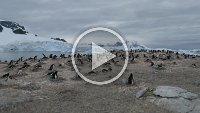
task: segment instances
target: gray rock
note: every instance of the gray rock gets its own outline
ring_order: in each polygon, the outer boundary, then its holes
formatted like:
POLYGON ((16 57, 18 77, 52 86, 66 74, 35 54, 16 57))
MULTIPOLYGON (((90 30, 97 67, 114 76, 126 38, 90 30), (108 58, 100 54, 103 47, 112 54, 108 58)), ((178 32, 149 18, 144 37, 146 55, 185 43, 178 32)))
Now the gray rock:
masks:
POLYGON ((178 87, 164 86, 158 86, 154 92, 153 93, 157 96, 152 96, 147 98, 148 101, 154 103, 156 105, 166 109, 170 111, 172 111, 180 113, 200 113, 200 100, 198 99, 198 95, 187 91, 187 90, 178 87), (156 97, 159 96, 161 97, 156 97))
POLYGON ((140 98, 148 91, 148 87, 145 87, 143 88, 136 93, 136 98, 140 98))
POLYGON ((153 93, 158 96, 169 98, 176 98, 180 97, 191 100, 194 99, 195 99, 199 96, 198 95, 187 91, 187 90, 177 87, 165 86, 158 86, 154 92, 153 93))
POLYGON ((188 100, 181 98, 175 99, 171 98, 167 99, 169 98, 163 98, 159 99, 158 98, 155 102, 154 100, 154 104, 155 104, 164 108, 170 111, 173 111, 181 113, 189 113, 194 107, 194 103, 192 103, 188 100))
POLYGON ((198 97, 198 95, 190 92, 185 92, 187 93, 181 93, 180 96, 186 99, 191 100, 199 98, 198 97))
POLYGON ((200 100, 196 100, 195 102, 195 106, 191 113, 200 113, 200 100))

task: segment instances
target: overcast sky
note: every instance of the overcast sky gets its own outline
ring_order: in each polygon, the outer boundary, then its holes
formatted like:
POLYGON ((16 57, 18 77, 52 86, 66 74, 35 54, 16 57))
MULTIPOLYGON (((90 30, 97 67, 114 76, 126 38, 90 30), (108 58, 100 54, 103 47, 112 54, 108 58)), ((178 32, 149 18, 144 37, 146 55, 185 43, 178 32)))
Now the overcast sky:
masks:
POLYGON ((131 40, 137 41, 149 47, 155 48, 160 47, 160 48, 183 49, 200 49, 200 0, 1 0, 0 7, 0 18, 4 20, 9 20, 14 21, 21 24, 25 26, 28 31, 32 33, 37 34, 42 37, 60 37, 65 39, 69 41, 74 41, 79 34, 84 30, 90 27, 97 26, 103 26, 112 28, 120 32, 126 39, 131 40))

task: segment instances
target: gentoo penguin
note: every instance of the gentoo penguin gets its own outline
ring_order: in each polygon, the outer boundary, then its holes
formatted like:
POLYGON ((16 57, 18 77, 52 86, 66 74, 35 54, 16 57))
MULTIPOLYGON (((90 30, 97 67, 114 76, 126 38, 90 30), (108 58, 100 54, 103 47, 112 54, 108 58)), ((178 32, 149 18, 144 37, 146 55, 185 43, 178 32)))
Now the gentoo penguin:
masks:
POLYGON ((54 79, 58 79, 58 74, 57 76, 58 71, 54 71, 51 75, 51 78, 54 79))
POLYGON ((5 78, 9 77, 9 75, 11 74, 7 73, 5 74, 0 78, 5 78))
POLYGON ((12 64, 13 65, 11 65, 7 68, 12 68, 16 67, 16 66, 12 64))
POLYGON ((80 63, 78 64, 84 64, 82 60, 79 58, 76 60, 80 63))
POLYGON ((139 58, 139 54, 138 53, 135 57, 135 58, 139 58))
POLYGON ((192 64, 192 67, 195 68, 198 66, 196 64, 192 64))
POLYGON ((171 57, 169 54, 167 57, 168 60, 172 58, 171 57))
POLYGON ((43 54, 43 59, 46 59, 47 58, 45 54, 43 54))
POLYGON ((154 62, 151 61, 151 66, 154 66, 154 62))
POLYGON ((146 54, 144 54, 144 58, 147 58, 146 54))
POLYGON ((81 79, 81 77, 77 74, 76 73, 75 79, 81 79))
POLYGON ((53 70, 53 69, 55 65, 53 64, 49 67, 48 71, 49 69, 50 71, 53 70))
POLYGON ((18 64, 20 61, 20 59, 16 61, 15 64, 18 64))
POLYGON ((152 59, 156 59, 156 57, 153 53, 152 58, 152 59))
POLYGON ((102 72, 108 72, 108 70, 106 69, 102 69, 102 72))
POLYGON ((110 71, 112 71, 112 68, 110 67, 107 69, 110 71))
POLYGON ((52 71, 48 73, 46 74, 48 75, 52 75, 53 71, 52 71))
POLYGON ((175 62, 172 63, 175 65, 177 65, 177 63, 175 62))
POLYGON ((51 54, 50 53, 49 58, 52 58, 53 56, 53 54, 51 54))
POLYGON ((127 84, 131 85, 135 83, 134 82, 133 74, 131 73, 128 79, 128 80, 127 84))
POLYGON ((95 71, 91 71, 87 73, 88 75, 95 74, 97 73, 95 71))
POLYGON ((33 56, 35 57, 32 59, 37 60, 37 56, 33 56))
POLYGON ((60 58, 64 58, 65 56, 65 54, 60 54, 60 58))
POLYGON ((54 59, 58 58, 57 57, 57 55, 55 55, 51 58, 54 59))
POLYGON ((157 65, 159 68, 163 67, 163 64, 161 63, 157 65))
POLYGON ((12 65, 13 64, 13 60, 11 60, 8 65, 12 65))
POLYGON ((19 70, 29 67, 30 65, 29 66, 27 62, 24 62, 24 65, 20 68, 19 69, 19 70))
POLYGON ((135 60, 134 56, 133 56, 130 62, 133 63, 135 60))

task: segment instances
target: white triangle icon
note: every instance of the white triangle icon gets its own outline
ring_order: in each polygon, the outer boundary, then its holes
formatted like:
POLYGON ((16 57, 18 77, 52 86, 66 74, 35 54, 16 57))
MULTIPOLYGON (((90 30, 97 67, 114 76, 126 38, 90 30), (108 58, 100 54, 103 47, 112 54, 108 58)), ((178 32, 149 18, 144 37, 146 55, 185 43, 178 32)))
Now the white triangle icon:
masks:
POLYGON ((103 48, 92 42, 92 70, 93 70, 105 63, 110 60, 116 57, 117 56, 109 52, 103 48))

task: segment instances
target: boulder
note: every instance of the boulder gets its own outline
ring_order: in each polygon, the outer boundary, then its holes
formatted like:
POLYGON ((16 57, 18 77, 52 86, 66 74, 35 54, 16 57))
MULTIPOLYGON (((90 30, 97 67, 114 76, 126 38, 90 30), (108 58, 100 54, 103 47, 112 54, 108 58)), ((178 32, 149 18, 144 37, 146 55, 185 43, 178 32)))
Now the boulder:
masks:
POLYGON ((136 93, 136 98, 142 98, 140 97, 144 96, 144 94, 148 91, 148 87, 144 87, 136 93))
POLYGON ((195 99, 199 96, 198 95, 187 91, 187 90, 177 87, 165 86, 158 86, 154 92, 153 93, 157 96, 169 98, 175 98, 180 97, 191 100, 194 99, 195 99))
POLYGON ((158 106, 166 109, 170 111, 173 111, 179 113, 200 113, 200 100, 198 99, 198 95, 187 91, 187 90, 178 87, 166 86, 158 86, 153 93, 155 95, 147 97, 147 100, 152 103, 153 103, 158 106))
POLYGON ((151 98, 151 102, 152 102, 156 105, 164 108, 170 111, 174 111, 180 113, 190 113, 190 111, 192 111, 194 107, 195 103, 194 105, 194 102, 190 102, 190 101, 183 98, 176 98, 178 99, 170 98, 151 98))

